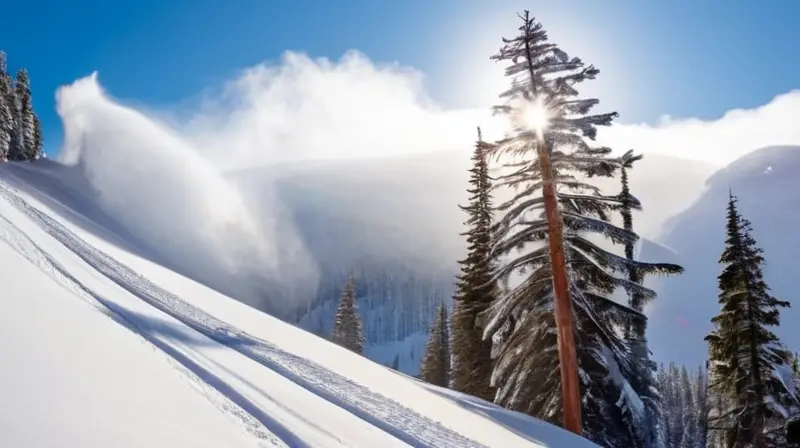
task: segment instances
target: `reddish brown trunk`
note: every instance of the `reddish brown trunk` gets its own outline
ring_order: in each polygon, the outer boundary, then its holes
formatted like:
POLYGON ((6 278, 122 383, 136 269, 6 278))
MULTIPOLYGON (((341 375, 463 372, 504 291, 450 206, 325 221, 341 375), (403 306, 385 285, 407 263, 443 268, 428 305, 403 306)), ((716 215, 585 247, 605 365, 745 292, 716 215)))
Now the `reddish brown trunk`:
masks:
POLYGON ((555 318, 557 329, 557 344, 559 357, 562 389, 563 422, 564 428, 577 434, 582 434, 580 391, 573 321, 572 306, 567 275, 563 237, 563 224, 559 213, 555 187, 550 162, 549 152, 544 143, 544 139, 540 137, 538 141, 538 152, 543 181, 543 194, 548 230, 549 250, 551 265, 555 307, 555 318))

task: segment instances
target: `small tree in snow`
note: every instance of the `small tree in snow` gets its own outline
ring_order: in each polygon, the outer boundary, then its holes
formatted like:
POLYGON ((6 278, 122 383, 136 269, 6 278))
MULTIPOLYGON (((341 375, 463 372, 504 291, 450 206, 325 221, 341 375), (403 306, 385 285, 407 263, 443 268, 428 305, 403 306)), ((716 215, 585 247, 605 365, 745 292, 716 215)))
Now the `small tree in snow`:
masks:
POLYGON ((342 291, 335 318, 332 335, 332 341, 337 344, 354 352, 359 354, 363 353, 364 338, 362 321, 359 315, 355 299, 355 285, 354 278, 350 276, 346 285, 342 291))
POLYGON ((442 387, 448 387, 450 375, 450 348, 449 339, 447 310, 444 304, 440 304, 436 319, 431 327, 429 340, 426 345, 420 370, 420 377, 428 383, 442 387))

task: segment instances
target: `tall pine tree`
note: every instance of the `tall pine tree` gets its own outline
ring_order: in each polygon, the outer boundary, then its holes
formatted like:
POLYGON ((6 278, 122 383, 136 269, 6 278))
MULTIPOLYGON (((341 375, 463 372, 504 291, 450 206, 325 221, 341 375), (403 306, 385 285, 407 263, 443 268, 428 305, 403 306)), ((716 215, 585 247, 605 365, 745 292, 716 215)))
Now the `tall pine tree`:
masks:
POLYGON ((339 302, 333 326, 332 339, 333 342, 356 353, 363 354, 364 337, 362 320, 357 310, 355 283, 353 276, 351 275, 341 293, 339 302))
POLYGON ((453 373, 453 389, 490 401, 494 400, 494 390, 491 385, 492 362, 491 357, 492 341, 483 338, 483 326, 481 322, 484 313, 495 299, 496 287, 493 279, 491 251, 491 230, 492 222, 491 183, 486 155, 488 144, 483 141, 479 127, 478 138, 472 158, 473 165, 470 171, 469 205, 460 207, 469 215, 466 224, 469 228, 465 234, 467 242, 467 257, 460 261, 461 268, 453 303, 452 329, 453 373))
POLYGON ((12 80, 7 71, 6 54, 0 50, 0 162, 7 160, 10 152, 16 122, 15 117, 15 98, 13 88, 12 80))
POLYGON ((727 400, 726 406, 715 418, 714 426, 724 431, 724 441, 727 447, 751 446, 755 448, 762 448, 772 445, 764 431, 781 422, 787 401, 797 401, 793 391, 787 391, 781 376, 783 371, 790 370, 790 355, 770 328, 779 325, 779 309, 790 306, 788 302, 779 300, 771 295, 762 273, 763 255, 751 233, 751 224, 738 212, 736 199, 731 193, 728 204, 725 248, 720 258, 723 270, 718 278, 720 314, 711 319, 715 327, 708 336, 710 367, 713 371, 714 385, 727 400))
POLYGON ((628 307, 619 306, 610 296, 618 286, 647 298, 655 293, 626 278, 631 265, 653 271, 664 270, 661 266, 632 261, 614 254, 590 240, 589 234, 600 235, 616 245, 636 241, 637 235, 611 224, 609 214, 620 207, 620 195, 606 196, 586 179, 593 176, 610 176, 631 158, 630 153, 620 157, 610 157, 611 148, 589 146, 589 142, 595 138, 597 126, 609 125, 617 113, 588 115, 598 100, 577 98, 576 84, 595 77, 599 71, 576 58, 572 58, 548 41, 544 28, 526 13, 518 37, 503 40, 505 44, 493 59, 510 62, 505 74, 513 79, 511 88, 500 96, 508 102, 495 108, 496 112, 510 116, 513 127, 512 134, 492 147, 493 154, 508 159, 507 170, 499 179, 499 185, 515 188, 519 194, 497 208, 504 214, 496 225, 495 257, 512 256, 498 268, 498 278, 508 278, 518 272, 524 272, 524 278, 495 302, 490 311, 491 319, 486 329, 486 336, 508 331, 494 351, 495 363, 493 383, 497 388, 496 401, 503 406, 555 422, 561 422, 560 381, 551 268, 547 244, 548 226, 543 213, 543 174, 539 162, 537 133, 530 129, 529 119, 548 118, 544 138, 551 160, 559 207, 563 219, 564 241, 575 325, 575 333, 580 378, 584 432, 587 437, 606 447, 630 447, 647 446, 641 429, 649 424, 640 399, 629 385, 633 374, 628 348, 618 332, 631 316, 644 317, 628 307))
MULTIPOLYGON (((647 424, 641 428, 640 436, 641 446, 648 447, 662 446, 664 442, 658 439, 664 432, 661 400, 655 377, 657 366, 651 359, 646 337, 646 319, 642 318, 645 304, 649 298, 637 290, 630 290, 628 305, 639 314, 632 316, 627 323, 624 334, 630 351, 632 374, 630 381, 632 388, 642 400, 645 408, 647 424)), ((624 231, 633 232, 633 210, 641 210, 641 203, 630 191, 628 171, 633 168, 633 163, 641 159, 641 155, 631 156, 621 168, 620 210, 624 231)), ((646 275, 653 273, 678 274, 684 270, 678 265, 661 264, 655 269, 647 265, 639 265, 635 263, 635 245, 633 241, 627 241, 624 246, 625 257, 629 261, 627 277, 630 282, 642 285, 646 275)))
POLYGON ((35 116, 33 111, 29 77, 27 72, 24 68, 17 71, 15 90, 15 94, 17 102, 17 117, 16 128, 18 143, 17 151, 13 153, 13 160, 30 160, 34 159, 37 152, 36 146, 36 123, 35 116))
POLYGON ((436 317, 431 327, 429 337, 421 363, 420 370, 420 378, 429 383, 435 385, 442 387, 448 387, 450 382, 451 364, 451 357, 448 327, 449 325, 446 306, 442 302, 438 309, 436 317))

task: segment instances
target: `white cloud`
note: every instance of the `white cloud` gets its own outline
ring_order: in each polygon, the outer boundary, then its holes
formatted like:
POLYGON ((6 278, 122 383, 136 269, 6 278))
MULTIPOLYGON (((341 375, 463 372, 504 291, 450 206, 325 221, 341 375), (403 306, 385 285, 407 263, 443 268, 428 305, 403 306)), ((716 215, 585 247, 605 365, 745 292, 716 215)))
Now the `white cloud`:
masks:
MULTIPOLYGON (((211 98, 207 98, 201 113, 193 115, 184 130, 187 136, 218 162, 221 157, 227 165, 241 166, 285 160, 306 160, 312 158, 330 158, 382 156, 456 149, 471 146, 475 127, 481 125, 489 137, 500 137, 503 127, 501 121, 490 116, 488 103, 485 109, 447 109, 433 102, 424 87, 424 75, 416 70, 394 64, 376 65, 359 52, 351 51, 335 62, 294 53, 286 53, 279 65, 260 65, 249 69, 211 98)), ((759 147, 776 144, 800 144, 800 130, 794 118, 800 114, 800 90, 777 96, 769 103, 758 108, 732 110, 715 120, 663 117, 657 124, 617 124, 600 132, 600 142, 616 148, 659 153, 723 165, 759 147)), ((486 61, 487 66, 496 66, 492 61, 486 61)))
POLYGON ((643 124, 633 124, 615 125, 607 129, 602 130, 598 138, 603 143, 621 149, 633 148, 645 152, 654 152, 718 164, 726 164, 758 148, 773 145, 800 145, 800 128, 797 117, 800 116, 800 89, 784 94, 778 95, 768 104, 752 109, 738 109, 729 111, 717 120, 700 120, 695 118, 677 119, 666 116, 657 125, 643 124))
POLYGON ((351 50, 335 63, 325 59, 313 60, 302 54, 286 53, 279 66, 260 65, 247 70, 237 79, 226 85, 216 97, 206 100, 202 112, 192 117, 184 129, 187 136, 212 159, 227 166, 248 166, 270 162, 353 157, 375 157, 446 150, 469 147, 473 144, 476 126, 483 125, 487 132, 495 131, 498 119, 492 118, 489 110, 444 110, 432 101, 423 87, 423 74, 397 64, 375 65, 360 53, 351 50))
MULTIPOLYGON (((313 284, 318 273, 314 260, 265 177, 258 194, 237 191, 222 175, 220 171, 255 167, 275 162, 386 156, 452 150, 456 161, 438 161, 433 169, 404 171, 393 162, 369 166, 387 172, 370 173, 375 183, 384 182, 384 197, 362 200, 373 209, 369 219, 382 219, 389 227, 405 233, 398 244, 423 235, 460 246, 457 234, 462 216, 454 204, 462 201, 468 159, 475 137, 475 127, 481 125, 487 138, 499 137, 504 126, 485 109, 449 110, 433 102, 424 89, 424 75, 396 64, 376 65, 357 52, 349 52, 336 62, 288 52, 277 65, 261 65, 248 69, 222 87, 206 92, 195 111, 163 111, 145 113, 120 104, 103 93, 93 76, 61 89, 56 97, 67 135, 60 157, 66 163, 82 163, 94 188, 101 192, 101 206, 165 257, 211 283, 230 284, 230 275, 243 280, 239 297, 258 297, 259 284, 272 281, 286 287, 313 284), (429 194, 416 189, 405 191, 385 179, 430 186, 429 194), (170 116, 170 125, 157 122, 154 116, 170 116), (422 201, 431 206, 420 213, 422 201)), ((629 148, 715 162, 727 162, 757 147, 781 143, 800 143, 800 129, 792 120, 800 114, 800 92, 793 92, 754 110, 732 111, 716 121, 668 120, 657 125, 616 125, 601 133, 602 142, 623 150, 629 148)), ((344 165, 332 188, 361 175, 344 165)), ((440 259, 456 259, 449 252, 440 259)), ((358 196, 369 196, 370 188, 358 196)))

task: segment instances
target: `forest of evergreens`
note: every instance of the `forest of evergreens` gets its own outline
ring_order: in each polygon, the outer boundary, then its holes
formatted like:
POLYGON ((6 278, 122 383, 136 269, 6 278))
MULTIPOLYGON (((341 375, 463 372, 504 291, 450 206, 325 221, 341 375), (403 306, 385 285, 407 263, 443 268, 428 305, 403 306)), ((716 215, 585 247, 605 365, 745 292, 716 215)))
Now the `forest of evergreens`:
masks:
POLYGON ((43 138, 39 119, 33 109, 30 79, 27 71, 23 68, 17 71, 15 79, 7 71, 6 54, 0 50, 0 161, 17 161, 34 160, 44 156, 43 147, 43 138))

